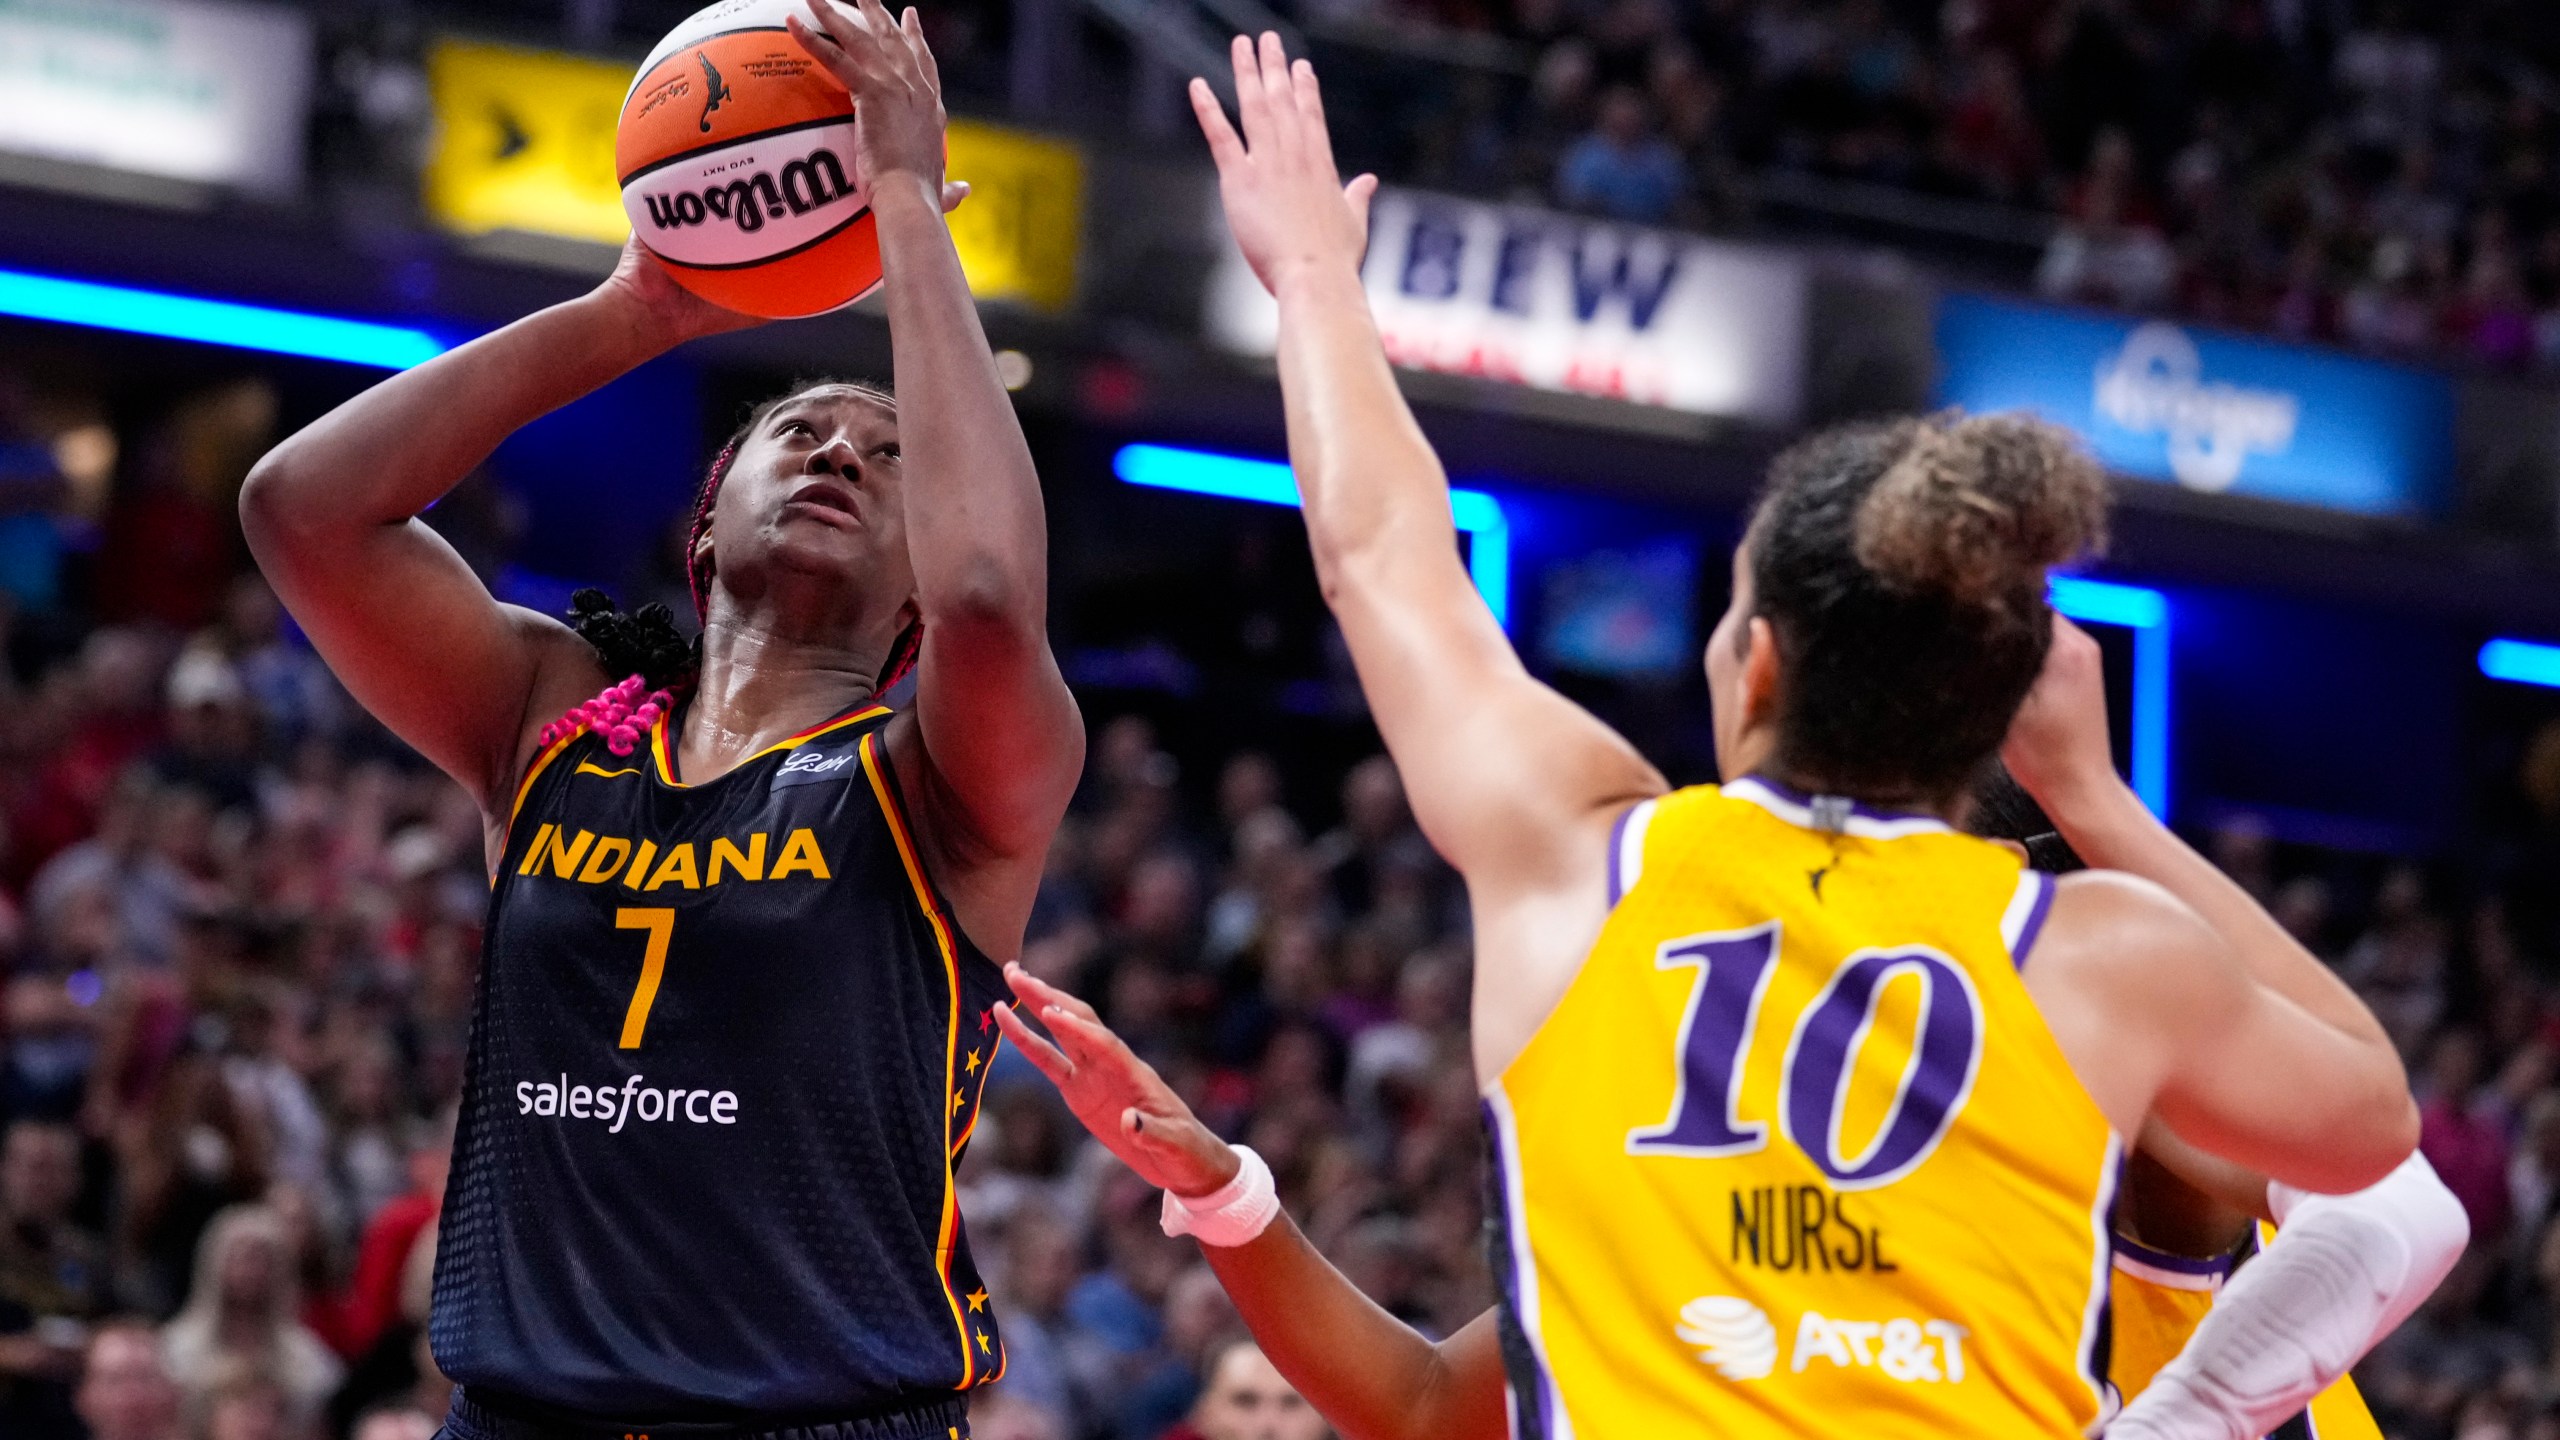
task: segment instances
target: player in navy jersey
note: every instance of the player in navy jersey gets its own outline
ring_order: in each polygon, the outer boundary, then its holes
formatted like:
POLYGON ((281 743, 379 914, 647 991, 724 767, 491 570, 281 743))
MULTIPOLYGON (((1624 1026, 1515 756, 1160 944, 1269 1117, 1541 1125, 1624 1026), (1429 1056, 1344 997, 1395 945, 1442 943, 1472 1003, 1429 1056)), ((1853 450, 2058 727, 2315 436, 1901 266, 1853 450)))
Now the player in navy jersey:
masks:
POLYGON ((571 626, 496 602, 417 516, 516 428, 689 339, 753 323, 688 296, 635 248, 602 286, 380 384, 292 438, 262 463, 243 495, 244 523, 264 570, 335 670, 367 707, 481 800, 494 887, 430 1330, 439 1365, 461 1383, 447 1431, 456 1440, 790 1434, 803 1440, 946 1440, 965 1429, 965 1391, 1002 1373, 1003 1349, 956 1214, 952 1181, 997 1039, 990 1013, 1031 906, 1045 848, 1080 771, 1083 729, 1045 641, 1045 528, 1036 479, 946 230, 942 114, 932 61, 915 26, 864 0, 860 28, 838 13, 798 36, 852 91, 882 248, 898 395, 840 382, 803 386, 758 408, 710 468, 695 514, 690 559, 701 640, 680 640, 662 606, 627 615, 584 593, 571 626), (913 706, 879 703, 912 663, 913 706))

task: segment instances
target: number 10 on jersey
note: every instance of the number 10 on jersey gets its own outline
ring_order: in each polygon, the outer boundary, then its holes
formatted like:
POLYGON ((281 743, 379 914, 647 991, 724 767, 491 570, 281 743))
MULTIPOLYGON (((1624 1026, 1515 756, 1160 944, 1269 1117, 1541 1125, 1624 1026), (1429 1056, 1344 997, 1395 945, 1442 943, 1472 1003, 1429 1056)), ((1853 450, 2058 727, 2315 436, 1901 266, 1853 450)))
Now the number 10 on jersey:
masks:
MULTIPOLYGON (((1980 1059, 1983 1028, 1979 998, 1963 968, 1933 948, 1863 949, 1843 958, 1792 1026, 1778 1081, 1778 1121, 1784 1134, 1838 1189, 1855 1190, 1889 1184, 1928 1158, 1969 1096, 1980 1059), (1880 999, 1889 981, 1908 972, 1923 986, 1907 1060, 1874 1137, 1855 1154, 1844 1154, 1843 1124, 1856 1055, 1877 1028, 1880 999)), ((1779 954, 1783 927, 1772 921, 1746 929, 1689 936, 1665 943, 1657 952, 1658 968, 1698 970, 1680 1027, 1677 1088, 1668 1118, 1629 1132, 1626 1149, 1633 1155, 1742 1156, 1767 1148, 1768 1122, 1741 1114, 1740 1084, 1779 954)))

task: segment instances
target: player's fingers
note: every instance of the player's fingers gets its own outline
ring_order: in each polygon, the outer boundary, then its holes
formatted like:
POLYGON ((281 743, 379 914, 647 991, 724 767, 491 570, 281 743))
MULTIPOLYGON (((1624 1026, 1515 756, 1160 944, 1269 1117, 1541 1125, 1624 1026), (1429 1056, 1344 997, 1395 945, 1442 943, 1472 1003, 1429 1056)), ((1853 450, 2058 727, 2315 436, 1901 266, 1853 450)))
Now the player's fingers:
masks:
POLYGON ((1308 159, 1328 174, 1332 173, 1334 162, 1318 79, 1311 63, 1302 58, 1293 63, 1288 71, 1292 95, 1303 141, 1308 151, 1308 159))
POLYGON ((1096 1022, 1055 1007, 1041 1011, 1041 1019, 1059 1043, 1079 1065, 1128 1069, 1144 1067, 1113 1032, 1096 1022))
POLYGON ((938 93, 939 87, 938 64, 923 33, 919 11, 914 6, 907 6, 900 17, 900 25, 923 80, 938 93))
POLYGON ((846 15, 833 0, 804 0, 805 6, 822 31, 850 57, 859 49, 858 24, 853 18, 846 15))
POLYGON ((1020 998, 1036 1007, 1056 1007, 1098 1023, 1098 1012, 1078 997, 1033 975, 1015 961, 1006 966, 1006 977, 1010 986, 1020 998))
POLYGON ((1205 78, 1194 77, 1190 82, 1189 89, 1191 103, 1215 163, 1222 173, 1245 160, 1243 144, 1225 113, 1221 102, 1205 78))
POLYGON ((1075 1066, 1068 1058, 1021 1019, 1011 1004, 999 1002, 993 1008, 996 1023, 1000 1031, 1020 1049, 1036 1068, 1063 1087, 1075 1072, 1075 1066))
POLYGON ((946 181, 942 188, 941 207, 945 215, 955 211, 967 198, 971 192, 970 183, 965 181, 946 181))
POLYGON ((855 74, 850 58, 830 35, 813 27, 796 15, 786 15, 786 29, 801 48, 835 79, 850 88, 855 74))
POLYGON ((1304 146, 1284 48, 1276 32, 1266 31, 1259 37, 1257 63, 1260 85, 1269 108, 1269 131, 1273 145, 1282 151, 1284 159, 1295 159, 1304 146))
POLYGON ((1365 237, 1367 233, 1372 202, 1379 187, 1379 181, 1374 174, 1362 173, 1345 186, 1345 197, 1365 237))
POLYGON ((1239 122, 1249 152, 1259 154, 1270 141, 1271 115, 1253 42, 1249 37, 1239 35, 1233 41, 1231 51, 1237 97, 1239 122))

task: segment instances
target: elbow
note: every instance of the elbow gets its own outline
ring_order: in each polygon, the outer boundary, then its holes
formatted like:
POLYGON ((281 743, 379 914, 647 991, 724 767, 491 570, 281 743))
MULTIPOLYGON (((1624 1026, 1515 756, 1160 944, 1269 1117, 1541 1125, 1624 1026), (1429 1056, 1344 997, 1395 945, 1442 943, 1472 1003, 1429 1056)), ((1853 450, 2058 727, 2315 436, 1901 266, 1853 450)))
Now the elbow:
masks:
POLYGON ((298 485, 290 465, 290 442, 267 453, 253 466, 238 495, 238 510, 243 533, 254 551, 261 551, 272 542, 289 540, 296 529, 297 507, 291 498, 298 485))
POLYGON ((986 556, 964 563, 943 583, 923 587, 921 608, 927 628, 986 631, 1005 630, 1039 631, 1045 628, 1045 585, 1042 578, 998 557, 986 556))

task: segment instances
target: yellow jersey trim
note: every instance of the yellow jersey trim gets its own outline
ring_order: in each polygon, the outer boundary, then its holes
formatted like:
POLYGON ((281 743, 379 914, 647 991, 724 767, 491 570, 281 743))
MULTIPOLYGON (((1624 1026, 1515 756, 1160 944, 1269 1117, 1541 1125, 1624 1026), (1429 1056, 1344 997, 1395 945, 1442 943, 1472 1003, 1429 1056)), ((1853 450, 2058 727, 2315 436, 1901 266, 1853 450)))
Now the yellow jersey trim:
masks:
MULTIPOLYGON (((777 752, 790 750, 827 733, 889 713, 892 707, 882 704, 874 704, 843 716, 820 723, 765 747, 740 760, 731 770, 702 784, 713 784, 756 760, 777 752)), ((651 753, 655 761, 658 781, 672 788, 689 789, 694 785, 675 778, 671 739, 674 710, 671 706, 653 723, 651 731, 651 753)))
MULTIPOLYGON (((952 928, 922 870, 907 822, 885 776, 876 733, 863 736, 859 750, 863 769, 890 830, 897 853, 945 965, 949 1000, 944 1096, 957 1099, 955 1080, 960 1028, 960 976, 952 928)), ((962 1300, 951 1281, 950 1264, 957 1242, 956 1182, 949 1156, 952 1152, 950 1121, 956 1110, 945 1108, 946 1158, 935 1267, 959 1337, 964 1374, 958 1389, 968 1389, 976 1380, 977 1362, 972 1331, 961 1308, 962 1300)), ((887 707, 875 707, 864 715, 879 713, 887 707)), ((858 715, 838 724, 865 717, 858 715)))

